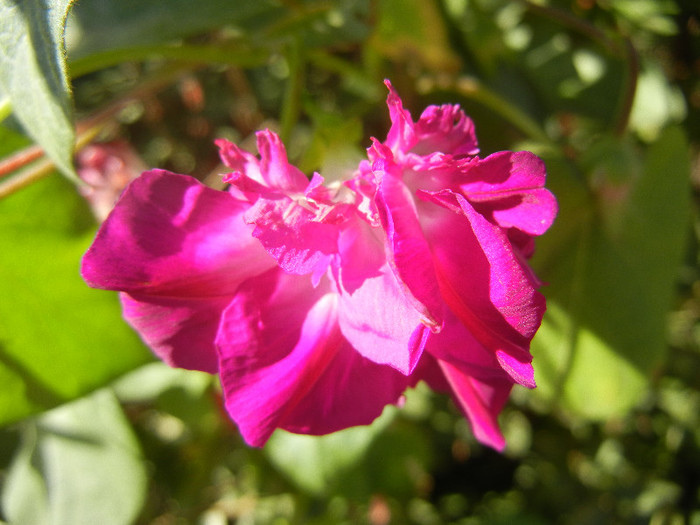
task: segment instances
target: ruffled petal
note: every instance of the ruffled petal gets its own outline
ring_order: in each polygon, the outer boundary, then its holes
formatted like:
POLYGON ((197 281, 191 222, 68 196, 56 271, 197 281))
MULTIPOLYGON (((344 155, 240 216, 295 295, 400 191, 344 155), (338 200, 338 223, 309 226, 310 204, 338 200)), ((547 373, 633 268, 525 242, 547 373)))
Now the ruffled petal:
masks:
POLYGON ((284 195, 276 199, 260 198, 245 216, 245 221, 256 226, 252 234, 285 271, 297 275, 312 273, 318 277, 327 269, 333 254, 337 253, 338 225, 317 220, 319 210, 310 210, 284 195))
POLYGON ((339 256, 335 265, 337 272, 337 287, 344 293, 352 294, 362 285, 367 278, 379 276, 386 259, 383 240, 378 235, 377 228, 372 228, 366 221, 356 215, 349 219, 340 232, 338 240, 338 252, 339 256))
POLYGON ((245 441, 254 446, 262 446, 277 427, 312 434, 325 434, 353 425, 369 423, 380 414, 385 405, 396 402, 408 381, 392 369, 369 362, 356 354, 342 335, 337 324, 337 296, 310 287, 307 280, 274 270, 245 284, 224 314, 217 340, 220 373, 227 411, 238 425, 245 441))
POLYGON ((392 124, 387 136, 385 144, 395 153, 402 152, 407 152, 412 148, 416 141, 413 121, 409 111, 405 110, 401 99, 396 92, 389 80, 383 81, 389 90, 389 94, 386 101, 389 111, 392 124))
POLYGON ((428 106, 423 112, 415 126, 416 143, 410 152, 419 155, 429 155, 436 152, 448 154, 456 157, 477 155, 479 151, 478 144, 473 121, 456 105, 447 104, 440 106, 428 106))
MULTIPOLYGON (((426 352, 438 359, 458 364, 461 370, 473 377, 483 380, 503 377, 505 370, 503 365, 497 354, 483 345, 454 314, 448 311, 443 329, 440 333, 430 333, 426 346, 426 352)), ((526 375, 528 379, 524 382, 534 385, 534 371, 531 364, 527 363, 529 371, 520 375, 526 375)))
POLYGON ((465 372, 460 366, 446 361, 437 360, 451 388, 453 398, 469 421, 474 435, 480 442, 501 452, 505 447, 506 443, 498 424, 498 417, 509 396, 513 383, 505 377, 486 380, 479 380, 465 372))
POLYGON ((530 272, 525 270, 515 253, 505 232, 482 217, 461 195, 448 191, 421 195, 437 205, 430 210, 430 219, 423 222, 427 238, 430 242, 443 298, 452 311, 482 345, 490 349, 502 360, 506 370, 514 380, 527 387, 535 387, 528 344, 540 324, 545 308, 544 298, 536 290, 536 284, 532 281, 530 272))
POLYGON ((289 163, 285 148, 278 135, 269 130, 264 130, 256 133, 257 141, 257 147, 260 154, 260 171, 269 188, 276 188, 288 192, 296 192, 303 191, 307 186, 309 181, 305 175, 297 168, 289 163))
POLYGON ((274 261, 250 234, 250 228, 242 221, 242 214, 247 205, 234 199, 229 193, 210 189, 193 178, 158 170, 145 173, 128 186, 112 212, 100 229, 93 244, 83 258, 81 272, 90 286, 127 292, 122 297, 124 317, 159 357, 172 366, 213 372, 217 371, 217 358, 214 346, 214 339, 221 314, 242 281, 273 266, 274 261))
POLYGON ((242 149, 236 145, 225 139, 216 139, 215 143, 219 149, 219 155, 222 163, 230 168, 237 177, 244 176, 259 185, 264 185, 265 181, 260 171, 259 160, 252 154, 242 149))
POLYGON ((377 172, 377 178, 381 181, 376 197, 377 208, 386 234, 387 251, 392 268, 411 303, 421 315, 426 325, 437 331, 441 328, 443 320, 443 304, 428 243, 424 236, 412 195, 409 190, 398 177, 386 172, 377 172))
POLYGON ((124 319, 141 335, 143 340, 157 356, 170 366, 213 373, 218 372, 218 358, 214 343, 222 313, 230 301, 230 297, 177 297, 150 295, 139 293, 130 294, 122 293, 120 297, 122 303, 124 319))
POLYGON ((462 184, 461 189, 469 201, 483 214, 492 217, 503 229, 516 228, 531 235, 541 235, 550 227, 557 213, 557 205, 556 200, 549 190, 544 188, 546 173, 544 162, 534 154, 526 151, 516 153, 504 151, 493 154, 486 158, 469 164, 465 174, 467 181, 462 184))
POLYGON ((249 204, 235 200, 229 193, 208 188, 192 177, 174 174, 161 170, 154 170, 145 173, 128 186, 108 218, 101 227, 93 243, 82 259, 81 273, 89 285, 98 288, 154 295, 178 297, 218 297, 232 293, 244 279, 262 272, 274 265, 274 261, 251 235, 251 227, 244 223, 242 215, 249 204))
POLYGON ((340 299, 339 323, 343 334, 360 354, 378 364, 386 364, 407 375, 412 372, 420 358, 430 331, 421 321, 421 317, 400 288, 388 265, 384 265, 379 276, 365 279, 362 285, 352 294, 342 293, 340 299))

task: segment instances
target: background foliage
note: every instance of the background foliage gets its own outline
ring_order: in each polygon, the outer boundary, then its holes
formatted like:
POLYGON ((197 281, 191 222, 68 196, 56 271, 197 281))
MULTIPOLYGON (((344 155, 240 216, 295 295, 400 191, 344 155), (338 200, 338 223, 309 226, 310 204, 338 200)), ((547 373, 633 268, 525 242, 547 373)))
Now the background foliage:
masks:
POLYGON ((181 0, 0 0, 0 413, 0 520, 14 524, 336 523, 487 524, 605 523, 700 524, 700 271, 697 253, 700 132, 700 11, 693 0, 201 0, 195 4, 181 0), (189 173, 213 184, 220 170, 212 140, 222 136, 248 145, 255 129, 274 127, 289 146, 291 159, 307 172, 319 170, 327 177, 342 176, 360 159, 372 136, 385 137, 388 122, 382 78, 390 78, 415 116, 429 103, 459 102, 476 122, 482 152, 526 148, 544 157, 561 212, 553 228, 539 242, 533 265, 547 284, 548 312, 533 345, 538 390, 516 390, 501 419, 509 446, 502 456, 477 444, 451 402, 420 387, 408 393, 404 409, 388 409, 375 424, 315 439, 278 432, 263 450, 247 448, 223 413, 215 380, 203 374, 172 370, 156 362, 121 319, 115 294, 87 289, 78 275, 79 260, 97 228, 70 159, 90 142, 127 141, 148 166, 189 173))

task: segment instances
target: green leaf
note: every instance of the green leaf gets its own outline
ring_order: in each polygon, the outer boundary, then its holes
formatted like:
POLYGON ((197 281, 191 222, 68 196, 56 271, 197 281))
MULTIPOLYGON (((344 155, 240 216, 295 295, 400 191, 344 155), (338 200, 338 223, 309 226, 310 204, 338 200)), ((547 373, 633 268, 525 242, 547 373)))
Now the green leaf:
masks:
POLYGON ((613 163, 608 159, 601 162, 594 185, 596 210, 583 221, 575 215, 580 213, 560 202, 562 227, 578 224, 567 243, 559 237, 560 249, 556 263, 544 277, 551 284, 546 290, 549 310, 541 330, 532 345, 541 395, 551 400, 561 399, 566 407, 587 418, 601 420, 621 415, 637 404, 646 389, 650 375, 663 363, 666 347, 665 338, 666 316, 672 301, 677 273, 687 238, 689 219, 689 164, 687 143, 680 129, 673 128, 665 131, 644 157, 640 176, 634 177, 638 161, 630 157, 628 147, 622 143, 613 163), (625 158, 630 158, 629 179, 621 179, 620 161, 625 158))
POLYGON ((77 194, 73 186, 62 178, 52 176, 0 201, 0 267, 3 277, 0 281, 0 373, 0 425, 12 422, 83 395, 151 359, 150 355, 122 319, 116 294, 89 289, 79 276, 79 261, 94 235, 94 226, 85 202, 77 194))
POLYGON ((88 397, 51 411, 26 425, 21 446, 9 471, 2 500, 5 513, 13 524, 90 525, 97 523, 104 525, 126 525, 133 523, 144 501, 147 478, 136 439, 119 405, 110 391, 102 390, 88 397))
POLYGON ((369 426, 354 427, 323 436, 298 435, 279 430, 272 435, 264 450, 271 463, 303 490, 311 494, 320 495, 329 493, 338 488, 344 477, 363 456, 377 436, 386 428, 396 415, 396 410, 391 407, 386 409, 382 415, 369 426))
POLYGON ((229 24, 235 24, 247 29, 261 18, 265 19, 278 13, 281 9, 276 2, 269 0, 239 0, 227 3, 220 0, 200 0, 194 10, 190 0, 170 0, 166 2, 155 0, 126 0, 105 2, 101 0, 80 0, 72 11, 68 26, 70 59, 83 57, 102 52, 176 41, 181 38, 194 35, 229 24))
POLYGON ((63 41, 64 23, 72 0, 0 0, 0 91, 9 97, 13 112, 26 131, 46 152, 64 174, 76 178, 71 159, 75 138, 71 93, 66 72, 63 41))
POLYGON ((378 51, 394 60, 404 61, 418 59, 428 68, 438 71, 456 71, 459 67, 459 59, 449 46, 447 30, 437 5, 433 0, 383 0, 378 3, 379 21, 370 42, 378 51))

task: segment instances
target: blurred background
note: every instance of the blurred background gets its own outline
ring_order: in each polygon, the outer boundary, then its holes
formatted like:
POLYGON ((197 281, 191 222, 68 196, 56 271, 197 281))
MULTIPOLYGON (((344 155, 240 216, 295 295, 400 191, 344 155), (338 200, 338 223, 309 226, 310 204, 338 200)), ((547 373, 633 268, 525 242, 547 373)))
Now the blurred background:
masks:
POLYGON ((700 524, 700 289, 698 197, 700 186, 700 7, 695 0, 199 0, 102 0, 13 2, 0 0, 0 100, 0 393, 0 521, 13 524, 417 524, 700 524), (383 141, 389 126, 383 79, 389 77, 416 120, 428 104, 459 103, 474 120, 483 156, 499 150, 530 150, 543 157, 561 211, 552 229, 539 240, 532 264, 543 281, 549 308, 532 348, 538 389, 516 389, 500 420, 509 446, 502 455, 480 445, 451 401, 421 385, 407 393, 403 409, 390 408, 372 425, 317 438, 277 432, 263 450, 246 447, 223 409, 215 377, 168 368, 155 360, 121 319, 116 294, 88 289, 78 275, 79 259, 123 186, 148 166, 190 174, 218 188, 222 172, 213 139, 224 137, 254 150, 254 131, 268 127, 280 132, 292 161, 308 174, 318 169, 328 180, 350 175, 374 136, 383 141), (66 55, 59 42, 66 12, 66 55), (78 188, 71 178, 86 180, 93 189, 78 188), (28 49, 36 62, 22 59, 28 49))

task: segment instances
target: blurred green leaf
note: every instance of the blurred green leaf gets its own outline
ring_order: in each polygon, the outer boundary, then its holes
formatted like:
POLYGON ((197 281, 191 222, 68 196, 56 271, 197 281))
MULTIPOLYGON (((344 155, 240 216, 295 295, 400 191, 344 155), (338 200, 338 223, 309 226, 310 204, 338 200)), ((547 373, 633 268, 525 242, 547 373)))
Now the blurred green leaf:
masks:
POLYGON ((102 390, 88 397, 48 412, 26 426, 21 447, 9 471, 2 499, 4 509, 11 523, 19 525, 92 525, 98 523, 105 525, 127 525, 133 522, 144 501, 147 478, 136 439, 118 403, 109 391, 102 390))
POLYGON ((0 90, 9 97, 14 114, 27 132, 47 153, 61 171, 68 176, 76 177, 72 164, 72 154, 74 146, 73 110, 72 101, 66 70, 63 41, 64 23, 72 0, 0 0, 0 90))
POLYGON ((460 64, 459 57, 450 49, 445 23, 434 0, 383 0, 379 3, 379 22, 369 43, 384 55, 401 62, 418 60, 429 69, 442 72, 458 70, 460 64))
POLYGON ((123 0, 118 2, 103 0, 81 0, 72 12, 67 27, 70 59, 79 58, 107 51, 171 42, 230 24, 247 28, 271 17, 276 18, 281 9, 276 1, 268 0, 239 0, 235 2, 223 2, 219 0, 201 0, 193 10, 192 2, 187 0, 171 0, 165 3, 157 0, 123 0))
POLYGON ((211 384, 213 375, 198 371, 173 368, 159 361, 144 365, 120 378, 112 385, 115 393, 120 402, 130 403, 149 402, 154 400, 170 389, 179 388, 185 390, 194 397, 203 396, 205 391, 211 384))
POLYGON ((542 393, 554 401, 562 393, 564 404, 577 413, 591 419, 604 419, 623 414, 637 403, 645 390, 650 374, 662 363, 665 353, 665 335, 666 315, 674 295, 674 285, 687 238, 689 213, 689 164, 687 142, 679 128, 667 129, 645 155, 641 175, 635 179, 635 171, 640 164, 622 143, 613 163, 608 158, 601 161, 593 186, 597 209, 583 222, 572 215, 577 212, 562 205, 559 220, 568 225, 579 224, 578 233, 572 232, 573 243, 562 243, 557 263, 545 278, 551 283, 547 291, 549 312, 533 346, 542 393), (628 158, 628 179, 621 179, 621 166, 628 158))
MULTIPOLYGON (((123 60, 134 60, 134 55, 125 50, 159 51, 152 46, 178 42, 182 39, 225 28, 223 36, 232 37, 247 49, 257 46, 269 47, 302 36, 305 46, 325 45, 360 40, 366 36, 368 29, 364 19, 367 9, 367 1, 348 0, 331 2, 315 1, 282 5, 275 0, 238 0, 234 2, 223 2, 219 0, 200 0, 194 10, 190 0, 171 0, 166 3, 155 0, 125 0, 117 2, 104 0, 81 0, 71 13, 67 28, 70 59, 94 62, 94 57, 104 56, 105 62, 114 63, 119 51, 123 52, 123 60)), ((192 56, 183 52, 183 58, 191 60, 192 56)), ((178 57, 176 49, 168 57, 178 57)), ((209 57, 201 56, 201 62, 207 62, 209 57)))
POLYGON ((680 122, 687 116, 686 102, 679 86, 671 84, 666 77, 662 67, 658 64, 645 62, 641 73, 639 77, 634 102, 630 116, 630 128, 636 132, 642 139, 651 142, 656 141, 663 128, 671 123, 680 122))
POLYGON ((0 281, 0 377, 0 424, 6 424, 80 396, 151 359, 150 355, 121 318, 116 294, 89 289, 79 276, 79 261, 94 235, 93 223, 86 205, 70 183, 56 176, 52 176, 0 201, 0 265, 3 277, 0 281))
POLYGON ((388 425, 396 415, 396 410, 389 408, 369 426, 352 427, 338 432, 322 436, 299 435, 278 430, 271 437, 264 450, 271 463, 303 490, 311 494, 318 495, 328 494, 337 489, 348 472, 364 455, 373 441, 388 425))

